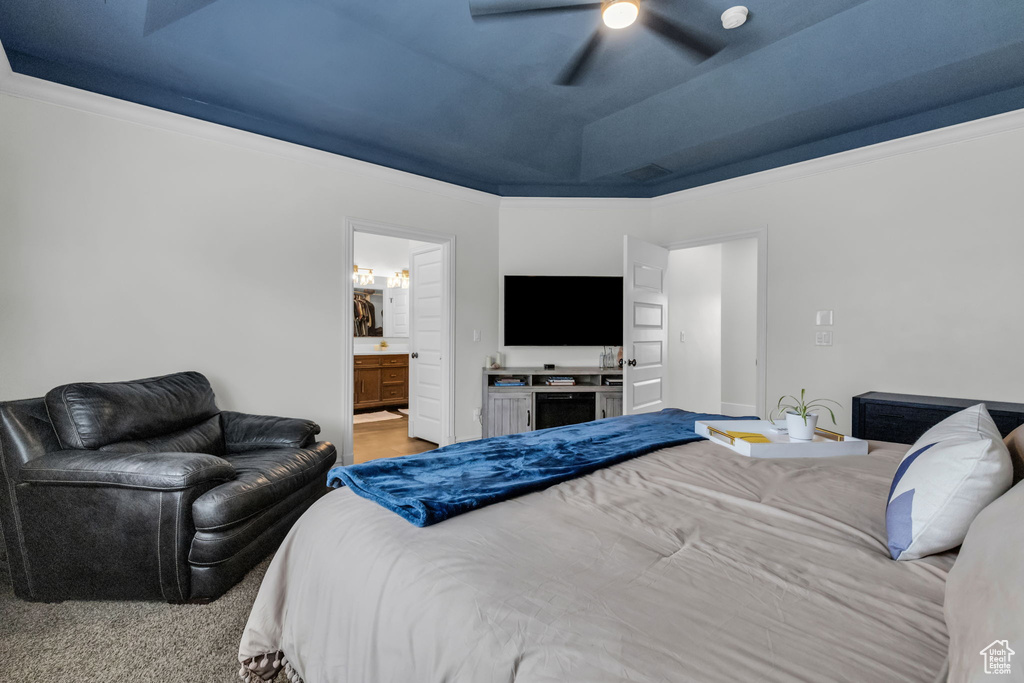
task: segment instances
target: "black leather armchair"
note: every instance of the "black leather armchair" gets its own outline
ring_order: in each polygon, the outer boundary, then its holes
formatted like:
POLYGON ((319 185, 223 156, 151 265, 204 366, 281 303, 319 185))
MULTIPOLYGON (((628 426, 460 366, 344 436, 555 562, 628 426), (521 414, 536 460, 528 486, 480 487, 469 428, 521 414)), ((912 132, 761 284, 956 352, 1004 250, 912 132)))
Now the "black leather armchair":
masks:
POLYGON ((320 426, 308 420, 259 416, 218 410, 208 380, 197 372, 187 372, 130 382, 73 384, 55 388, 43 398, 0 403, 0 516, 15 592, 22 599, 44 601, 71 599, 161 599, 169 602, 208 601, 221 595, 279 544, 296 519, 326 490, 325 475, 337 457, 333 444, 314 441, 320 426))

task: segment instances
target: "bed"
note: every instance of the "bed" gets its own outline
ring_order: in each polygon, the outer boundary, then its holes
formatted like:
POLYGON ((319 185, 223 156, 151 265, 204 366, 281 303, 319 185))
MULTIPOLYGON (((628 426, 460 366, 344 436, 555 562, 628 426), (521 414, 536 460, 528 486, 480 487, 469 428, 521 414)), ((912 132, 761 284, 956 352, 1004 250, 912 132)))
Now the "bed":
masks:
POLYGON ((943 614, 943 589, 956 553, 950 552, 907 563, 889 559, 883 515, 892 474, 907 446, 872 442, 869 455, 808 459, 749 459, 707 440, 661 450, 422 529, 342 487, 315 503, 287 537, 269 568, 241 642, 242 677, 252 681, 271 680, 283 666, 292 680, 307 683, 485 683, 709 681, 941 681, 948 643, 943 614))

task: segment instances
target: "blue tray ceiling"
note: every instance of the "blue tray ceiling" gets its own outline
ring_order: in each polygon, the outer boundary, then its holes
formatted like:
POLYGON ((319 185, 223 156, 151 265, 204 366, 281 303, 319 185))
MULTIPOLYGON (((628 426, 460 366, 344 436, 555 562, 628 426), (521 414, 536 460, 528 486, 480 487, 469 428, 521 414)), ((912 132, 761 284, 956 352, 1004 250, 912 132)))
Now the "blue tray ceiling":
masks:
POLYGON ((700 64, 639 25, 609 34, 591 69, 576 87, 557 86, 551 81, 600 22, 597 10, 472 20, 466 0, 288 0, 4 0, 0 7, 0 36, 14 71, 505 196, 605 196, 650 197, 1024 107, 1024 3, 1010 0, 747 0, 752 19, 740 29, 724 31, 718 17, 733 0, 643 0, 650 6, 725 42, 726 49, 700 64))

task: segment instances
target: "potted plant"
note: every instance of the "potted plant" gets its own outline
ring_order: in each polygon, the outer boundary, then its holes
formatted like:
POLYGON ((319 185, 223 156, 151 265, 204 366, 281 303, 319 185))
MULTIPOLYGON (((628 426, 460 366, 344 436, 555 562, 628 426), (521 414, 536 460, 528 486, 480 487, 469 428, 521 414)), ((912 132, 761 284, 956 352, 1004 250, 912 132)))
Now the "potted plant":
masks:
POLYGON ((776 413, 785 414, 789 438, 796 440, 809 441, 813 439, 819 415, 810 411, 814 409, 822 409, 828 411, 833 424, 837 423, 832 409, 826 404, 831 403, 841 408, 839 403, 830 399, 816 399, 806 400, 806 390, 802 388, 799 399, 790 395, 782 396, 772 414, 773 420, 776 413))

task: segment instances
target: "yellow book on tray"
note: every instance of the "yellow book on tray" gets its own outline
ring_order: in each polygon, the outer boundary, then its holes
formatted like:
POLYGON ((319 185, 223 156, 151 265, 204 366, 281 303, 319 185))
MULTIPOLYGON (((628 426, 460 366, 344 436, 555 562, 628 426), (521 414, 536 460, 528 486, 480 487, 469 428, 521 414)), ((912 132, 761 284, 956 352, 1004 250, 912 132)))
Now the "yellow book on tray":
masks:
POLYGON ((746 441, 750 443, 771 443, 771 439, 760 433, 756 433, 732 431, 725 432, 731 437, 732 437, 746 441))

